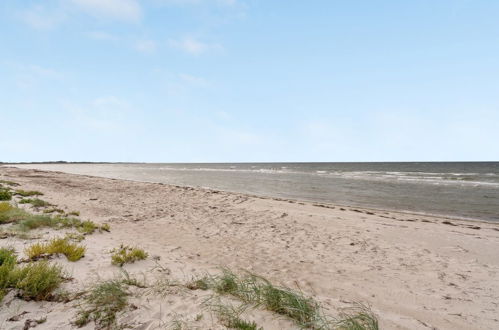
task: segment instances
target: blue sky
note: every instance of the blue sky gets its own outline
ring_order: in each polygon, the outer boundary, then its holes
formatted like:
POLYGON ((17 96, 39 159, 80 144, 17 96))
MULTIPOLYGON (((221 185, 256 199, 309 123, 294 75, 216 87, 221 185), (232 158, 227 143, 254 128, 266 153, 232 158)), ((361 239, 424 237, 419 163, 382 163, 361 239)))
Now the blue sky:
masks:
POLYGON ((34 161, 57 160, 82 161, 212 162, 261 161, 396 161, 499 160, 499 0, 350 1, 194 0, 71 0, 21 1, 7 0, 0 3, 0 161, 34 161))

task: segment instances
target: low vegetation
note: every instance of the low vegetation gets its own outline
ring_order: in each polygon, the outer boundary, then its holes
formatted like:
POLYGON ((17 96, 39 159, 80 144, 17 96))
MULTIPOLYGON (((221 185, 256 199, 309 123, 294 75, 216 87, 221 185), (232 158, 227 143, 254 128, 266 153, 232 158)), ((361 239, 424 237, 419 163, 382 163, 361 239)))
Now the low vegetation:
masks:
POLYGON ((19 296, 24 299, 29 300, 45 300, 51 297, 52 293, 62 282, 64 277, 64 273, 61 267, 57 265, 51 264, 45 261, 37 262, 31 262, 23 266, 18 266, 16 256, 14 250, 5 248, 0 248, 0 301, 9 289, 15 289, 19 290, 19 296))
POLYGON ((51 264, 46 261, 29 263, 22 267, 14 268, 10 276, 12 282, 14 287, 20 290, 20 296, 28 300, 32 299, 35 300, 45 300, 50 297, 53 291, 62 283, 64 274, 61 266, 51 264))
POLYGON ((0 201, 8 201, 12 199, 12 195, 8 190, 0 189, 0 201))
POLYGON ((23 232, 44 227, 52 228, 56 229, 73 228, 84 234, 91 234, 97 230, 102 231, 109 231, 110 229, 109 224, 98 225, 91 221, 87 220, 83 221, 77 218, 61 216, 59 215, 53 216, 46 214, 33 214, 21 208, 16 207, 6 202, 0 202, 0 224, 11 223, 15 223, 15 227, 13 229, 16 231, 23 232))
POLYGON ((15 182, 7 180, 0 180, 0 184, 4 184, 10 186, 19 186, 19 184, 15 182))
POLYGON ((43 210, 43 213, 52 213, 57 212, 55 213, 63 214, 65 211, 63 209, 55 208, 50 208, 43 210))
MULTIPOLYGON (((252 274, 238 275, 224 268, 221 275, 204 277, 190 282, 187 287, 193 289, 204 289, 208 288, 219 294, 233 296, 247 305, 257 306, 278 314, 285 316, 304 328, 317 329, 368 330, 378 330, 377 318, 367 306, 361 305, 342 313, 339 319, 335 320, 325 316, 319 304, 311 298, 285 287, 277 287, 264 278, 252 274)), ((236 310, 231 310, 222 306, 221 310, 229 321, 234 318, 228 316, 237 316, 236 310)))
POLYGON ((27 213, 27 212, 19 208, 13 206, 9 203, 7 202, 0 202, 0 224, 5 224, 7 223, 16 222, 26 217, 27 213))
POLYGON ((15 190, 15 194, 24 197, 39 196, 43 195, 43 193, 38 191, 27 191, 20 189, 19 190, 15 190))
POLYGON ((335 323, 335 328, 339 330, 378 330, 379 326, 378 321, 376 316, 367 305, 362 304, 358 303, 354 307, 344 310, 340 315, 339 319, 335 323))
POLYGON ((17 258, 15 254, 13 249, 7 248, 0 248, 0 301, 2 300, 5 294, 7 289, 10 285, 10 274, 16 265, 17 261, 17 258))
POLYGON ((98 284, 91 289, 89 293, 85 298, 84 305, 77 314, 77 319, 73 322, 77 327, 82 327, 92 321, 94 321, 98 329, 110 328, 116 324, 117 313, 122 312, 128 305, 128 294, 123 283, 119 280, 109 280, 98 284))
POLYGON ((22 198, 19 202, 21 204, 30 204, 35 207, 37 208, 39 207, 43 207, 50 206, 51 204, 43 200, 37 198, 31 199, 22 198))
POLYGON ((84 256, 86 249, 84 246, 81 246, 74 243, 70 243, 67 239, 61 238, 56 238, 46 243, 35 243, 24 250, 29 259, 34 260, 50 256, 56 254, 61 254, 65 255, 68 260, 74 262, 80 260, 84 256))
POLYGON ((258 326, 254 321, 248 321, 241 318, 241 315, 245 310, 244 306, 235 307, 231 305, 226 305, 219 302, 211 305, 211 309, 215 314, 218 318, 221 324, 229 329, 248 330, 263 330, 263 328, 258 326))
POLYGON ((83 241, 85 238, 85 236, 84 235, 79 233, 69 232, 70 233, 66 233, 65 238, 72 241, 79 242, 83 241))
POLYGON ((113 265, 117 265, 122 266, 126 263, 134 263, 135 261, 142 260, 146 259, 148 257, 148 253, 143 250, 143 249, 121 245, 120 247, 112 251, 113 255, 111 257, 111 261, 113 265))

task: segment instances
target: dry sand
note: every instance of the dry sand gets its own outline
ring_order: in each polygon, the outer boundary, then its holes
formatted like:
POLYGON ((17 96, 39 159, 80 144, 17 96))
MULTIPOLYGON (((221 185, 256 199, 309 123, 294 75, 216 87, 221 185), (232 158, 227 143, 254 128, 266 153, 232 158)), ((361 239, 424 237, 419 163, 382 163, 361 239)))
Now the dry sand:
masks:
MULTIPOLYGON (((80 210, 82 219, 111 224, 111 232, 89 235, 83 242, 87 247, 86 257, 72 264, 62 258, 55 258, 73 274, 74 280, 63 285, 69 289, 85 288, 99 279, 111 278, 119 273, 119 268, 110 264, 110 251, 122 243, 142 247, 158 260, 152 258, 125 266, 126 271, 152 282, 161 276, 176 281, 183 281, 207 272, 216 273, 221 266, 237 270, 247 270, 266 277, 275 283, 297 288, 318 300, 330 316, 357 301, 369 304, 378 316, 382 329, 499 329, 499 225, 494 223, 461 221, 443 218, 250 196, 204 189, 197 189, 161 184, 135 182, 53 172, 0 167, 0 179, 17 181, 22 188, 44 191, 44 199, 68 211, 80 210)), ((137 290, 132 302, 137 308, 120 317, 120 321, 139 329, 167 328, 175 320, 183 320, 193 329, 223 329, 202 304, 211 293, 199 290, 191 291, 173 286, 161 295, 148 290, 137 290), (203 314, 203 319, 195 321, 197 314, 203 314)), ((22 329, 26 319, 48 318, 35 329, 70 329, 78 301, 68 303, 40 302, 24 302, 9 294, 0 305, 0 329, 22 329), (26 311, 17 321, 5 321, 26 311)), ((266 329, 298 329, 294 324, 271 313, 256 309, 244 314, 266 329)), ((0 246, 13 246, 19 252, 34 241, 7 238, 0 241, 0 246)), ((52 237, 58 233, 44 230, 39 233, 52 237)), ((90 323, 84 329, 94 329, 90 323)))

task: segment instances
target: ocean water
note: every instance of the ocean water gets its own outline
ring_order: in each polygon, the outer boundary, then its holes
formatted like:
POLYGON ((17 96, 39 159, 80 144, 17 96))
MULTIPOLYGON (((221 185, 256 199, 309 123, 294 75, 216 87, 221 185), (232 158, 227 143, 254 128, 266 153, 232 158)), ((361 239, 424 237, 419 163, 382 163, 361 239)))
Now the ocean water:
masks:
POLYGON ((18 165, 19 167, 40 169, 113 178, 201 187, 267 196, 331 203, 349 206, 361 206, 380 209, 405 211, 454 217, 459 218, 499 221, 499 162, 427 162, 391 163, 235 163, 203 164, 199 163, 173 164, 146 163, 90 164, 34 164, 18 165))

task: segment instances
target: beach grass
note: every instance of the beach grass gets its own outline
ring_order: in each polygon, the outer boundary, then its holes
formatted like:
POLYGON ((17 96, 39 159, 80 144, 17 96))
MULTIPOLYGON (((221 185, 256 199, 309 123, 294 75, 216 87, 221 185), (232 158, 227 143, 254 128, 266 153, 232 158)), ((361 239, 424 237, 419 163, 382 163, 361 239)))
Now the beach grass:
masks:
POLYGON ((0 224, 15 223, 16 225, 14 229, 21 232, 37 229, 43 227, 58 229, 69 228, 74 228, 84 234, 91 234, 97 230, 109 231, 109 226, 107 223, 100 226, 89 220, 83 221, 77 218, 60 216, 61 215, 52 216, 48 214, 33 214, 21 208, 14 206, 7 202, 0 202, 0 224))
POLYGON ((55 213, 63 214, 65 211, 61 209, 57 208, 50 208, 43 210, 43 213, 52 213, 57 212, 55 213))
MULTIPOLYGON (((263 277, 249 273, 237 274, 227 269, 222 269, 222 273, 218 275, 208 275, 201 278, 191 280, 185 286, 192 290, 202 289, 203 290, 210 289, 221 295, 228 295, 236 298, 243 302, 243 306, 249 306, 260 307, 277 314, 287 317, 303 328, 329 330, 333 329, 350 330, 378 330, 378 321, 376 316, 367 305, 359 304, 340 313, 339 317, 335 319, 325 315, 319 303, 312 298, 306 296, 302 293, 283 286, 276 286, 263 277)), ((227 308, 219 304, 212 305, 218 310, 228 323, 235 318, 240 310, 227 308)), ((251 323, 247 326, 257 326, 251 323)))
POLYGON ((108 280, 95 285, 85 299, 85 307, 80 310, 74 323, 77 327, 82 327, 92 321, 96 322, 96 328, 101 329, 110 328, 116 324, 117 313, 118 313, 124 310, 128 304, 128 296, 129 294, 120 280, 108 280))
POLYGON ((36 198, 31 199, 29 198, 23 198, 18 202, 21 204, 30 204, 35 207, 37 208, 39 207, 43 207, 50 206, 51 204, 43 200, 36 198))
POLYGON ((5 224, 9 223, 16 222, 25 218, 29 215, 25 210, 12 206, 10 203, 6 202, 0 202, 0 224, 5 224))
POLYGON ((10 186, 19 186, 19 184, 13 181, 7 180, 0 180, 0 184, 4 184, 10 186))
POLYGON ((111 257, 111 263, 114 265, 122 266, 126 263, 134 263, 135 261, 147 259, 148 255, 149 254, 142 249, 139 248, 122 245, 120 247, 112 251, 113 255, 111 257))
POLYGON ((379 323, 376 316, 368 305, 358 303, 353 307, 349 308, 341 312, 339 318, 335 323, 335 329, 342 330, 379 330, 379 323))
POLYGON ((229 295, 237 298, 243 302, 249 304, 262 307, 267 310, 287 317, 294 321, 299 325, 305 328, 318 328, 318 325, 325 322, 319 304, 311 298, 304 296, 301 292, 297 292, 285 287, 279 287, 274 285, 264 278, 248 273, 241 276, 227 269, 223 269, 221 275, 209 276, 190 282, 191 287, 208 287, 217 293, 223 295, 229 295))
POLYGON ((28 191, 20 189, 19 190, 15 190, 15 194, 24 197, 39 196, 43 195, 43 193, 38 191, 28 191))
POLYGON ((14 250, 10 248, 0 248, 0 300, 1 302, 6 292, 6 290, 9 286, 9 282, 10 274, 17 263, 17 257, 14 250))
POLYGON ((86 249, 84 246, 78 245, 74 243, 70 243, 67 239, 63 238, 56 238, 46 243, 36 243, 26 248, 25 252, 29 259, 34 260, 56 254, 64 254, 69 261, 74 262, 80 260, 85 254, 86 249))
POLYGON ((72 241, 79 242, 83 241, 85 239, 85 235, 78 233, 72 232, 68 232, 70 233, 66 233, 65 238, 72 241))
POLYGON ((4 189, 0 189, 0 201, 8 201, 12 199, 12 193, 7 190, 4 189))
POLYGON ((241 318, 241 314, 246 310, 244 305, 237 307, 230 305, 221 303, 219 300, 218 302, 210 304, 210 308, 215 314, 222 325, 229 329, 246 330, 263 330, 263 328, 258 326, 256 323, 257 322, 245 320, 241 318))
POLYGON ((8 275, 8 287, 19 289, 19 295, 26 300, 45 300, 49 298, 54 290, 63 282, 64 273, 61 266, 44 261, 39 262, 30 262, 24 266, 18 267, 16 266, 12 268, 8 275))

